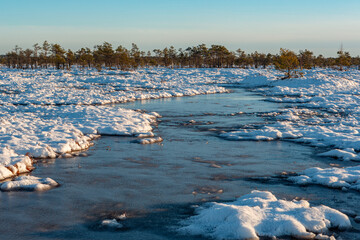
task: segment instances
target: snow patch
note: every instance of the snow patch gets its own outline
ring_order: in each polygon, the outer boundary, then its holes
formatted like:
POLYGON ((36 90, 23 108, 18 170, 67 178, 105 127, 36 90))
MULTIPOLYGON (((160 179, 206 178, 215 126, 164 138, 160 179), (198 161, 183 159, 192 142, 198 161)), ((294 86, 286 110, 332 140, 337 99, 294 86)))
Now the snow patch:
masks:
POLYGON ((32 176, 20 176, 13 179, 15 180, 5 182, 1 184, 0 189, 3 191, 45 191, 58 186, 59 184, 52 179, 50 178, 40 178, 32 176))
POLYGON ((120 229, 123 228, 123 224, 122 224, 115 219, 106 219, 101 222, 101 226, 108 228, 116 229, 120 229))
POLYGON ((164 140, 160 137, 156 137, 158 138, 147 138, 137 139, 131 142, 142 144, 148 144, 159 143, 163 141, 164 140))
POLYGON ((360 191, 360 166, 354 166, 356 167, 337 168, 339 167, 325 168, 326 169, 316 167, 307 169, 298 176, 293 176, 286 179, 300 185, 315 184, 326 186, 332 188, 339 188, 344 190, 348 189, 352 189, 360 191))
POLYGON ((182 222, 183 226, 178 230, 182 233, 194 235, 201 235, 218 239, 259 239, 259 237, 268 237, 291 236, 298 238, 304 238, 333 239, 327 235, 330 228, 346 229, 352 227, 349 218, 344 214, 336 210, 323 205, 312 208, 307 200, 294 201, 278 200, 271 192, 254 190, 249 194, 245 195, 230 203, 210 203, 196 210, 197 215, 193 216, 182 222))

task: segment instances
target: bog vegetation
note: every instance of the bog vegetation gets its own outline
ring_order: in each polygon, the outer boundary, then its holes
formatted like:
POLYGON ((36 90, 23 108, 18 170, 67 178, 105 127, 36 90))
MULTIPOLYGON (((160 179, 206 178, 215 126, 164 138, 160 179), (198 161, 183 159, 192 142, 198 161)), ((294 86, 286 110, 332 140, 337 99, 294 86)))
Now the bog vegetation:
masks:
POLYGON ((241 48, 234 52, 221 45, 212 45, 208 47, 204 44, 183 49, 176 49, 172 46, 147 52, 141 51, 136 44, 132 44, 131 50, 121 46, 114 48, 111 43, 105 42, 100 45, 96 45, 93 49, 87 48, 82 48, 76 51, 66 50, 58 44, 51 44, 46 41, 42 44, 34 44, 32 49, 23 49, 17 46, 11 51, 0 57, 0 63, 10 68, 20 68, 24 69, 45 68, 68 69, 75 65, 81 68, 96 68, 100 71, 103 68, 115 68, 124 70, 135 69, 139 67, 157 67, 180 68, 227 68, 234 67, 247 68, 251 67, 258 68, 265 68, 272 66, 285 72, 286 78, 297 74, 296 69, 310 69, 314 67, 331 67, 343 70, 351 66, 360 67, 360 57, 351 57, 349 53, 342 50, 338 51, 338 57, 334 58, 321 55, 316 56, 309 50, 300 51, 298 54, 287 49, 280 49, 280 53, 275 55, 256 52, 246 54, 241 48))

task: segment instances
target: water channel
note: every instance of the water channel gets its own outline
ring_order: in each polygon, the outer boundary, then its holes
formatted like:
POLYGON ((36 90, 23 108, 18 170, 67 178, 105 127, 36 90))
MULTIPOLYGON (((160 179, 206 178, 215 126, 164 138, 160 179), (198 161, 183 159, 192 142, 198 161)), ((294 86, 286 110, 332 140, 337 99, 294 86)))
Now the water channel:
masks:
MULTIPOLYGON (((284 171, 297 172, 313 166, 325 167, 337 160, 315 157, 318 149, 286 141, 259 142, 251 141, 229 141, 218 137, 222 131, 236 130, 247 124, 256 125, 272 119, 263 117, 263 113, 275 111, 284 106, 280 104, 263 101, 262 97, 239 88, 234 88, 232 93, 140 101, 113 106, 157 112, 162 115, 153 133, 165 139, 161 144, 144 145, 132 143, 132 137, 104 136, 95 141, 95 145, 86 152, 89 156, 48 160, 38 163, 32 175, 39 177, 49 177, 59 182, 61 186, 46 192, 0 192, 0 227, 1 239, 203 239, 178 234, 175 230, 181 220, 193 215, 193 206, 208 201, 225 201, 232 200, 255 189, 272 191, 278 198, 292 199, 296 197, 308 199, 312 204, 323 204, 339 209, 356 209, 360 196, 357 192, 334 190, 319 186, 300 187, 291 184, 282 179, 268 178, 284 171), (125 213, 127 218, 122 222, 125 228, 118 230, 105 228, 100 225, 102 220, 115 218, 125 213)), ((347 232, 338 233, 344 240, 359 234, 355 223, 355 228, 347 232)), ((357 165, 351 162, 345 163, 341 165, 357 165)))

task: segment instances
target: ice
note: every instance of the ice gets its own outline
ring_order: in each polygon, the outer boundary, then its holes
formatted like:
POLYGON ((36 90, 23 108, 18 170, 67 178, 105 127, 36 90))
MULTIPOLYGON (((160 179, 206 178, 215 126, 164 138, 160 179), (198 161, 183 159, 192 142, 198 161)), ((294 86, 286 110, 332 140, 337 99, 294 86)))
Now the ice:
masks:
POLYGON ((201 235, 218 239, 259 239, 259 237, 270 237, 291 236, 297 238, 302 238, 333 239, 328 234, 330 228, 346 229, 352 227, 349 218, 344 214, 336 210, 323 205, 311 207, 309 202, 305 200, 294 201, 278 200, 271 192, 254 190, 249 194, 245 195, 230 203, 210 203, 196 210, 197 215, 193 216, 182 222, 183 226, 179 230, 182 234, 201 235))
POLYGON ((32 176, 20 176, 13 179, 15 180, 5 182, 1 184, 0 189, 3 191, 18 191, 22 190, 29 191, 45 191, 58 186, 59 184, 52 179, 50 178, 40 178, 32 176))

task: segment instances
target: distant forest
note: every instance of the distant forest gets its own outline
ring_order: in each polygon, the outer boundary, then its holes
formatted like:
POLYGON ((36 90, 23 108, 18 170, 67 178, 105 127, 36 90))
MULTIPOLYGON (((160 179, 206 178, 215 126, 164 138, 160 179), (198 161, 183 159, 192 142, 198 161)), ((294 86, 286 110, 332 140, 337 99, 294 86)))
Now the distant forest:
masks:
POLYGON ((266 68, 269 66, 274 66, 278 69, 283 70, 289 75, 293 69, 309 69, 315 67, 331 67, 342 70, 352 66, 360 69, 360 57, 351 57, 349 53, 341 50, 337 52, 338 57, 325 57, 322 55, 315 56, 312 52, 306 49, 302 50, 298 53, 285 49, 280 49, 280 53, 275 55, 268 53, 260 53, 256 51, 252 53, 247 53, 240 49, 233 51, 228 50, 225 46, 219 45, 212 45, 208 47, 204 44, 183 49, 176 49, 172 46, 161 49, 155 49, 151 52, 142 51, 133 43, 131 49, 127 49, 123 46, 119 46, 115 48, 110 43, 106 42, 100 45, 96 45, 93 49, 87 48, 82 48, 77 51, 66 50, 58 44, 51 44, 46 41, 42 45, 34 44, 32 49, 23 49, 17 46, 11 51, 4 55, 0 56, 0 63, 10 68, 30 69, 45 68, 69 69, 73 66, 77 66, 81 68, 95 68, 100 71, 103 68, 115 68, 123 70, 129 70, 141 67, 193 68, 230 68, 234 67, 245 68, 266 68))

